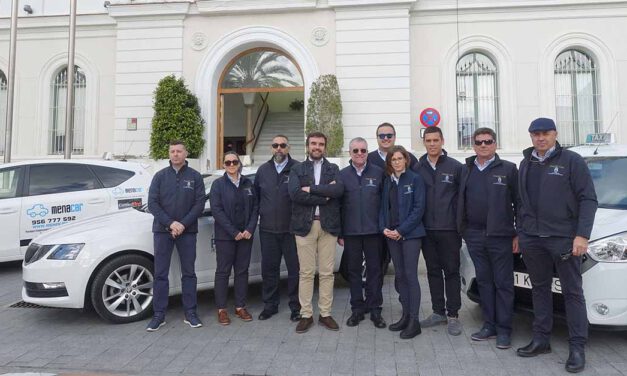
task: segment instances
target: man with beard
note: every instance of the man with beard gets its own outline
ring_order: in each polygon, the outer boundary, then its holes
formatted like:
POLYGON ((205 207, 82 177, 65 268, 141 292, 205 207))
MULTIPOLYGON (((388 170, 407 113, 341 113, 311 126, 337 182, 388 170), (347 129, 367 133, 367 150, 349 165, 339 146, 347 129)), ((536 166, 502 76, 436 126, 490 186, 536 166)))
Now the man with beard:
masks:
POLYGON ((290 320, 297 321, 300 317, 300 306, 298 295, 299 266, 294 235, 290 233, 290 225, 292 205, 288 190, 289 177, 291 169, 298 164, 289 154, 290 148, 287 137, 283 135, 278 135, 273 138, 271 146, 272 159, 261 165, 257 171, 254 184, 259 199, 260 229, 262 280, 262 295, 265 307, 259 316, 259 320, 267 320, 278 312, 278 307, 280 299, 279 289, 281 257, 284 258, 288 273, 288 288, 289 306, 291 311, 290 320))
POLYGON ((293 202, 292 206, 291 229, 295 236, 300 267, 299 280, 299 298, 301 306, 301 318, 296 328, 296 333, 305 333, 313 324, 313 313, 312 302, 316 264, 318 264, 319 286, 319 323, 330 330, 339 330, 339 326, 331 316, 331 310, 333 299, 334 269, 336 242, 341 229, 340 218, 340 198, 343 193, 343 185, 339 177, 339 167, 324 158, 327 141, 327 136, 320 132, 311 132, 306 139, 308 159, 291 169, 289 183, 289 192, 293 202))

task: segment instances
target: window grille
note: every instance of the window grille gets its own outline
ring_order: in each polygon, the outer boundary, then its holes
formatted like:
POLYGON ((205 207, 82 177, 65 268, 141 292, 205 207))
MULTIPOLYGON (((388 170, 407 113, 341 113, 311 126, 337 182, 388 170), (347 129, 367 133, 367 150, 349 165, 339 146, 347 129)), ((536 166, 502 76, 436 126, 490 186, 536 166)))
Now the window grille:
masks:
POLYGON ((556 122, 560 143, 564 146, 570 146, 579 144, 585 141, 587 134, 600 132, 601 122, 599 109, 600 95, 598 84, 598 69, 593 59, 587 53, 572 49, 563 52, 556 58, 554 70, 555 78, 556 122))
POLYGON ((457 63, 456 72, 457 100, 457 118, 458 148, 463 149, 471 148, 473 143, 472 135, 476 128, 485 127, 493 129, 500 138, 499 125, 498 71, 496 64, 487 56, 478 52, 472 52, 461 57, 457 63))
MULTIPOLYGON (((65 126, 65 118, 67 90, 67 66, 56 75, 51 83, 50 127, 49 132, 49 154, 64 154, 65 126)), ((72 154, 84 154, 85 113, 86 87, 86 78, 80 67, 75 66, 74 89, 74 118, 72 154)))

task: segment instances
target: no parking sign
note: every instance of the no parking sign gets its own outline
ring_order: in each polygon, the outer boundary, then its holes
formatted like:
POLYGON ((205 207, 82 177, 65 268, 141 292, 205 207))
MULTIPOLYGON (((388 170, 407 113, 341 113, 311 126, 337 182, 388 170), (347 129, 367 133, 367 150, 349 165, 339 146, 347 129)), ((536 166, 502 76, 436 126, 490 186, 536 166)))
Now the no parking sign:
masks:
POLYGON ((428 127, 437 126, 440 122, 440 118, 441 120, 440 114, 436 109, 432 108, 426 108, 421 112, 420 117, 420 121, 423 126, 428 127))

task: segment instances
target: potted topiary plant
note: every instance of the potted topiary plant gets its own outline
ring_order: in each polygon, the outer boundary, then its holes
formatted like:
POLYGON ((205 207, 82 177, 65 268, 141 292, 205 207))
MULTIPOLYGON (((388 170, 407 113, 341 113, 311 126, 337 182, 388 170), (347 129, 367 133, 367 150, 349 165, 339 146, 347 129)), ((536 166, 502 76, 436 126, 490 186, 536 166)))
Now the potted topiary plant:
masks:
POLYGON ((168 159, 169 141, 176 139, 184 141, 188 150, 190 159, 198 158, 202 152, 204 144, 203 132, 204 122, 201 116, 197 97, 186 87, 183 78, 177 78, 173 75, 169 75, 159 81, 154 93, 154 113, 150 141, 150 156, 154 159, 168 159))
POLYGON ((327 135, 327 156, 332 157, 338 157, 341 155, 344 138, 342 120, 342 103, 338 83, 335 75, 322 75, 312 84, 308 103, 306 121, 306 132, 319 131, 327 135))
POLYGON ((304 100, 300 99, 295 99, 289 104, 289 108, 294 111, 300 111, 303 109, 304 105, 304 100))

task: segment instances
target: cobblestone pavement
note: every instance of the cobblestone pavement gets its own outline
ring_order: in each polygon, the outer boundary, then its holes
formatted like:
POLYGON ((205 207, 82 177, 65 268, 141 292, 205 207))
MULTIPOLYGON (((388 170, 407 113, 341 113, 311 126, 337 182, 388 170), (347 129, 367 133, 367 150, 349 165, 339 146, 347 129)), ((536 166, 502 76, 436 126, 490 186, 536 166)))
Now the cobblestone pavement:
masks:
MULTIPOLYGON (((235 319, 232 325, 225 327, 218 324, 215 315, 212 292, 199 293, 199 313, 206 326, 193 330, 184 324, 179 296, 172 299, 166 325, 158 332, 149 333, 144 330, 146 322, 118 325, 106 324, 94 314, 77 310, 34 308, 9 308, 10 304, 20 300, 20 263, 0 263, 0 374, 59 375, 191 375, 418 375, 565 375, 564 364, 568 354, 566 325, 558 321, 552 343, 553 353, 531 359, 516 357, 514 349, 528 343, 531 331, 531 316, 525 312, 516 314, 512 350, 497 350, 494 342, 472 342, 469 335, 480 327, 480 311, 477 305, 464 298, 460 317, 464 325, 464 332, 458 337, 448 336, 445 326, 426 330, 413 340, 401 340, 396 333, 375 328, 368 319, 353 329, 343 325, 350 314, 349 291, 341 277, 336 277, 336 288, 332 314, 341 325, 340 331, 334 333, 316 325, 307 333, 298 335, 294 331, 295 324, 289 321, 289 311, 283 299, 279 314, 264 322, 256 319, 262 307, 259 284, 251 286, 249 308, 256 320, 247 324, 235 319)), ((591 331, 585 375, 627 375, 627 333, 591 331)), ((393 276, 385 277, 383 317, 390 323, 400 316, 400 306, 393 288, 393 276)), ((421 315, 430 314, 430 300, 423 266, 420 271, 423 296, 421 315)))

